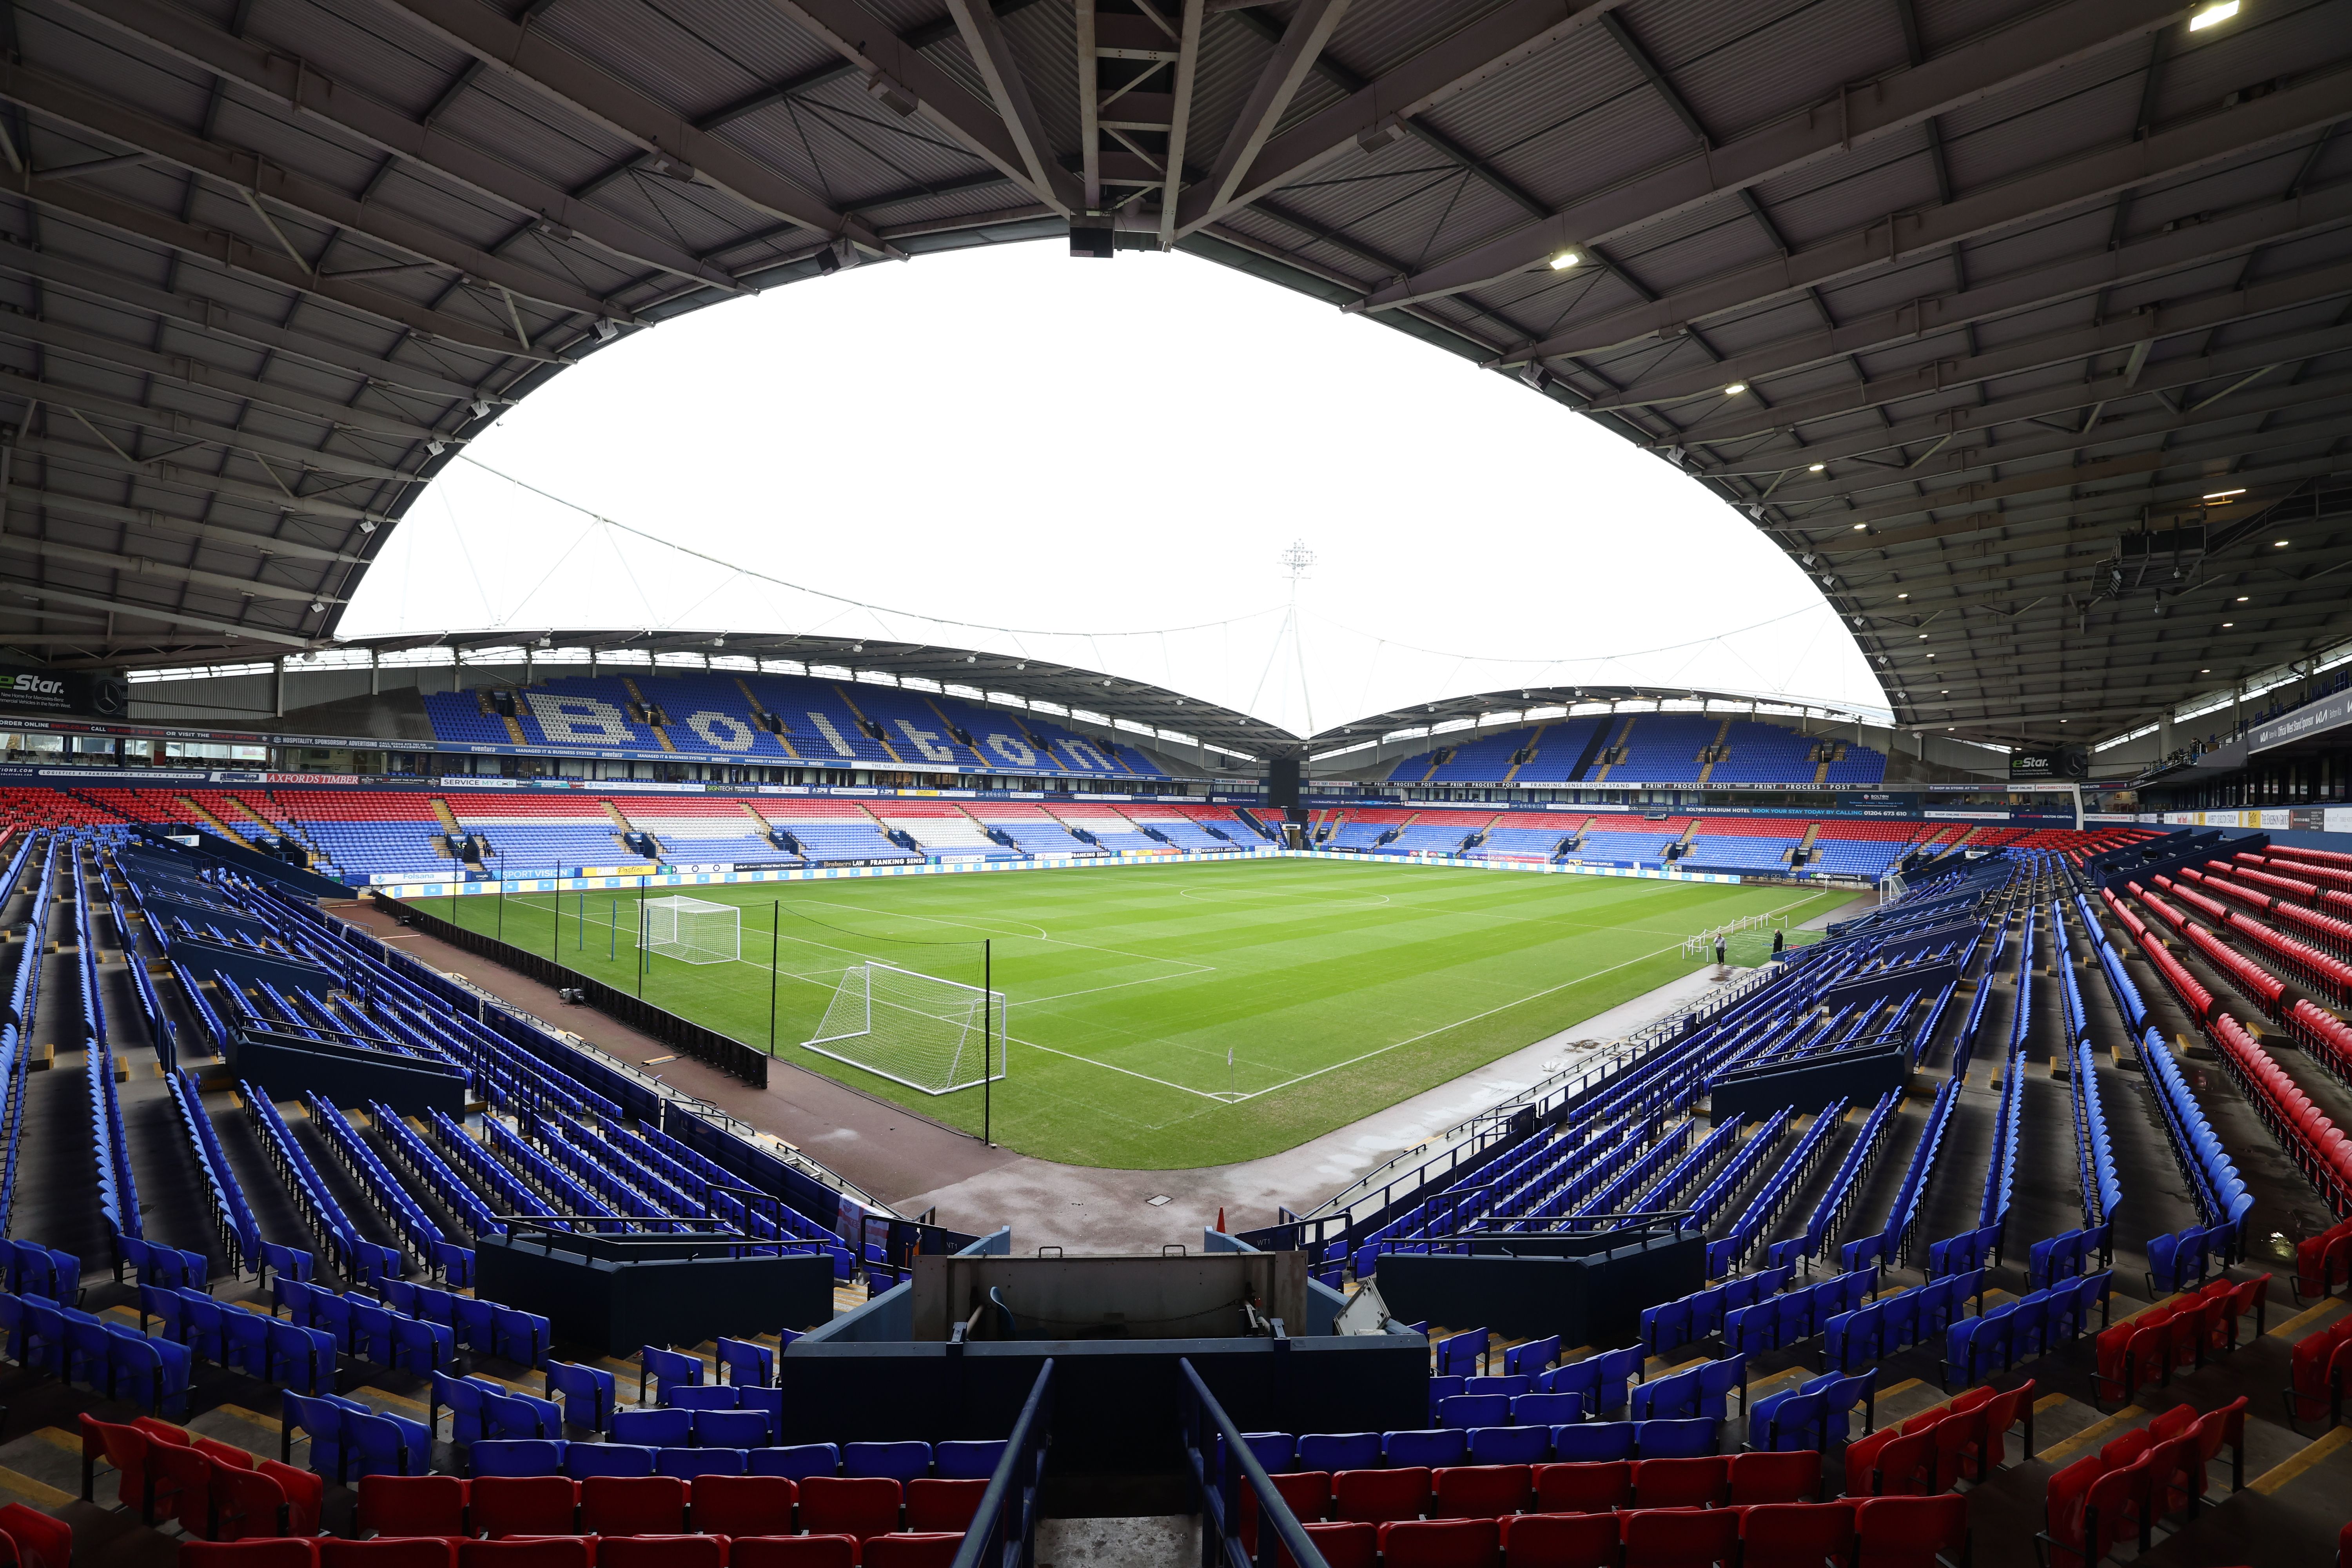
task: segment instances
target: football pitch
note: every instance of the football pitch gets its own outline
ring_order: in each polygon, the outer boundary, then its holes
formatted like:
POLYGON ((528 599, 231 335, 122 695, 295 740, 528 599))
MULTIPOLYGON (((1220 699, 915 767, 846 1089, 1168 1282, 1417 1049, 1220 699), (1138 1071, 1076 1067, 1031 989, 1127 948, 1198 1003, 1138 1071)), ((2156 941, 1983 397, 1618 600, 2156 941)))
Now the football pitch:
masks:
POLYGON ((773 1038, 777 1057, 963 1129, 981 1129, 982 1089, 930 1096, 807 1048, 848 967, 874 961, 977 987, 986 955, 992 984, 1004 995, 1004 1078, 992 1086, 992 1134, 1000 1144, 1055 1162, 1135 1169, 1220 1165, 1282 1151, 1495 1059, 1691 972, 1684 938, 1747 915, 1785 913, 1796 924, 1851 895, 1764 887, 1282 858, 657 889, 739 908, 739 957, 698 964, 638 951, 635 889, 463 899, 445 916, 527 948, 758 1047, 773 1038))

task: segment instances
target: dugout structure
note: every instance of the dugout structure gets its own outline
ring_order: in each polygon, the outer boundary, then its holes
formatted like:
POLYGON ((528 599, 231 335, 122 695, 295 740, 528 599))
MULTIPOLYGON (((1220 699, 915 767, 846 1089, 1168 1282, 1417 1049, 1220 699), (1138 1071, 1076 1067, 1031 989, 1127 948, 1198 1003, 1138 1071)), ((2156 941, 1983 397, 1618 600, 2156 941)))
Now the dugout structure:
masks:
POLYGON ((846 968, 815 1034, 803 1047, 935 1097, 1005 1078, 1006 1069, 1000 1035, 1004 1005, 1003 993, 935 977, 878 962, 867 962, 846 968))
POLYGON ((740 911, 736 906, 681 896, 667 896, 644 903, 638 945, 653 953, 696 964, 732 962, 740 957, 740 911))

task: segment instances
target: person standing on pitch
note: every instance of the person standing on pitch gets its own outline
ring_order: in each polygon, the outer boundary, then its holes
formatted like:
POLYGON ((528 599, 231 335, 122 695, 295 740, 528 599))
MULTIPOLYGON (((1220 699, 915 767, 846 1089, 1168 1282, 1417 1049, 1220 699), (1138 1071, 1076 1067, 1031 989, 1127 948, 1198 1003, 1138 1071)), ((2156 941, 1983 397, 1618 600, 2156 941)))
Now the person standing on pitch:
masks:
POLYGON ((1785 931, 1776 930, 1773 934, 1772 955, 1777 961, 1785 950, 1785 931))

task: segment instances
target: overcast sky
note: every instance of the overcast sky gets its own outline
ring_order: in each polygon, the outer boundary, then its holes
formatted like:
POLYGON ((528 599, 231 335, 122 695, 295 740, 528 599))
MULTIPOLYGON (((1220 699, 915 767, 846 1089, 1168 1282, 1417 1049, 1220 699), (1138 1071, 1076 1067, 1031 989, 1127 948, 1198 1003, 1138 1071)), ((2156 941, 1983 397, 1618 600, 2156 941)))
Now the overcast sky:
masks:
POLYGON ((1535 681, 1664 681, 1882 709, 1883 698, 1850 637, 1802 574, 1728 507, 1655 458, 1510 382, 1386 328, 1191 257, 1129 252, 1088 262, 1044 242, 866 266, 698 312, 614 344, 509 411, 420 497, 371 571, 341 626, 346 635, 515 626, 614 626, 856 634, 1024 653, 1160 682, 1307 732, 1410 701, 1535 681), (1296 642, 1286 637, 1284 549, 1297 539, 1317 557, 1299 587, 1296 642))

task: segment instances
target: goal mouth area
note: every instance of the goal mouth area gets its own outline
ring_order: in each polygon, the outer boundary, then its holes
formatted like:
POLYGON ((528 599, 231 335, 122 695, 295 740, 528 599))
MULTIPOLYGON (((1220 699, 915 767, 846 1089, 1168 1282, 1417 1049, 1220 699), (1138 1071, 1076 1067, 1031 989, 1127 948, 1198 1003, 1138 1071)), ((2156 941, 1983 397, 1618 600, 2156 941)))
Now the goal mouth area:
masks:
POLYGON ((669 895, 642 903, 636 945, 649 953, 694 965, 735 962, 740 958, 740 907, 682 895, 669 895))
POLYGON ((935 1098, 1007 1078, 1003 1040, 1004 994, 871 961, 847 967, 814 1037, 802 1043, 802 1047, 935 1098))

